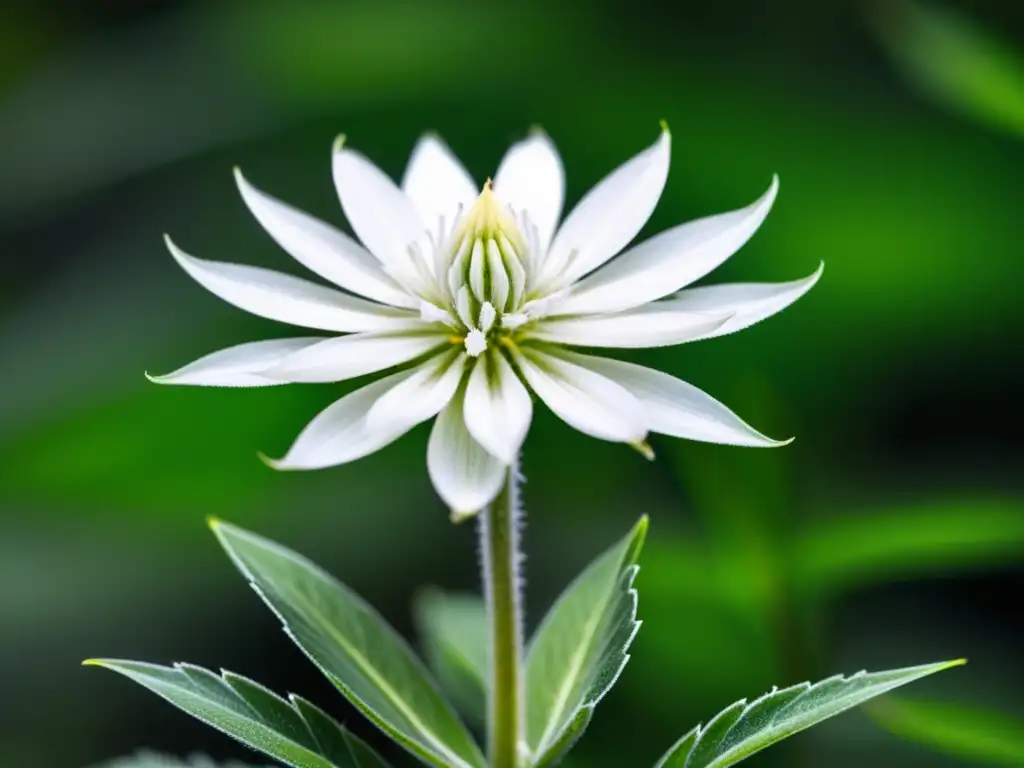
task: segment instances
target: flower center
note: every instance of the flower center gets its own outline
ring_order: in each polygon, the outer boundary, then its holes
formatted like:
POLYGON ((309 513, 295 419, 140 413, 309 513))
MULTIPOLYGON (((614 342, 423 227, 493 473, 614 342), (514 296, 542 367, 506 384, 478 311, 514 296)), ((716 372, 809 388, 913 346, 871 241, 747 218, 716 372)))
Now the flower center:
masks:
POLYGON ((518 224, 511 210, 503 206, 492 190, 489 180, 472 206, 458 220, 446 245, 447 262, 444 276, 454 315, 465 330, 464 343, 468 354, 475 357, 483 353, 499 334, 505 334, 524 323, 527 318, 522 312, 530 276, 531 241, 522 232, 532 228, 524 218, 524 228, 518 224))

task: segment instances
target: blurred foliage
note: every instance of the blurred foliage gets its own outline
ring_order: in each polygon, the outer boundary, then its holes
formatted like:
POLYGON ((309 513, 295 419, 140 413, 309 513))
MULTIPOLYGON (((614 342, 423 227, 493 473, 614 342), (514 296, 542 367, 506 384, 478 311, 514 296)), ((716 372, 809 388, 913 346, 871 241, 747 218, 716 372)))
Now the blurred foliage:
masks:
POLYGON ((202 756, 194 756, 183 760, 149 752, 142 752, 134 756, 115 760, 96 768, 256 768, 249 765, 234 761, 223 763, 218 763, 202 756))
POLYGON ((423 646, 423 656, 449 700, 466 722, 476 728, 483 727, 486 718, 487 702, 485 694, 488 665, 487 654, 488 627, 486 614, 480 596, 468 594, 449 594, 435 588, 420 592, 413 603, 418 633, 423 646))
MULTIPOLYGON (((664 117, 677 137, 670 183, 647 231, 748 202, 778 170, 782 195, 763 229, 713 280, 789 280, 828 262, 824 281, 787 313, 732 338, 628 356, 693 381, 773 436, 799 435, 792 447, 770 452, 656 442, 658 463, 575 434, 539 412, 526 449, 530 617, 534 620, 593 552, 641 512, 654 521, 638 581, 642 627, 620 686, 604 701, 574 766, 622 766, 609 723, 622 722, 639 744, 669 744, 681 729, 754 692, 847 669, 968 655, 972 666, 923 693, 1019 711, 1021 616, 1005 610, 1023 586, 1021 448, 1014 424, 1022 384, 1019 239, 1022 9, 1018 3, 811 3, 498 2, 385 0, 86 0, 8 0, 0 10, 0 388, 0 674, 9 706, 0 708, 0 759, 19 768, 78 767, 149 744, 168 753, 199 749, 218 758, 234 755, 224 741, 121 686, 75 672, 79 659, 97 653, 231 665, 274 685, 332 701, 225 567, 199 521, 213 512, 288 541, 341 576, 408 633, 408 596, 426 581, 465 591, 477 588, 473 531, 450 526, 426 479, 424 430, 355 465, 307 475, 270 473, 254 454, 282 452, 307 419, 348 388, 316 386, 237 392, 156 389, 141 372, 167 370, 220 346, 288 332, 203 295, 163 252, 159 235, 168 230, 199 255, 288 268, 287 261, 245 212, 228 175, 237 162, 264 188, 328 220, 341 223, 327 165, 330 142, 339 131, 395 176, 419 132, 437 128, 482 182, 509 141, 541 122, 564 153, 570 200, 650 140, 664 117), (963 121, 923 102, 905 84, 914 83, 978 122, 963 121)), ((942 768, 941 757, 902 744, 853 717, 749 764, 901 765, 942 768)))
POLYGON ((1024 138, 1024 55, 1021 50, 992 32, 977 25, 956 10, 901 0, 876 3, 875 23, 891 54, 912 84, 953 109, 1002 131, 1024 138))
POLYGON ((889 697, 871 705, 868 710, 877 723, 898 736, 926 745, 974 764, 1002 766, 1024 766, 1024 720, 1009 717, 1002 713, 956 703, 920 700, 901 697, 889 697))

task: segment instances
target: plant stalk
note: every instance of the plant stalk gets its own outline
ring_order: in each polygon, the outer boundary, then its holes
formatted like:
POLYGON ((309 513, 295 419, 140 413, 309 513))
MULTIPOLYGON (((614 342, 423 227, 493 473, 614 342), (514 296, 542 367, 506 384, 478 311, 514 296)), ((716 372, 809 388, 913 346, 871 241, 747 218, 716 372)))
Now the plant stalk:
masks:
POLYGON ((520 515, 518 492, 518 461, 510 465, 503 488, 490 507, 481 513, 479 526, 484 588, 490 631, 490 694, 488 718, 489 762, 491 768, 520 768, 519 743, 524 740, 524 709, 523 640, 520 567, 522 558, 519 539, 520 515))

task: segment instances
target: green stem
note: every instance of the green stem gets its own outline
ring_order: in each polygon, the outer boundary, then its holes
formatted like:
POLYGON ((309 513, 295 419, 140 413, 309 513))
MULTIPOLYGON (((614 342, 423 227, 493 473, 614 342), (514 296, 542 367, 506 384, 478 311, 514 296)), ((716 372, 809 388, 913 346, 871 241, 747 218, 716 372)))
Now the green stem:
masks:
POLYGON ((509 467, 504 485, 492 505, 480 515, 480 530, 484 588, 490 628, 490 662, 491 678, 488 720, 489 728, 489 763, 492 768, 519 768, 518 752, 524 726, 523 639, 522 623, 519 535, 518 461, 509 467))

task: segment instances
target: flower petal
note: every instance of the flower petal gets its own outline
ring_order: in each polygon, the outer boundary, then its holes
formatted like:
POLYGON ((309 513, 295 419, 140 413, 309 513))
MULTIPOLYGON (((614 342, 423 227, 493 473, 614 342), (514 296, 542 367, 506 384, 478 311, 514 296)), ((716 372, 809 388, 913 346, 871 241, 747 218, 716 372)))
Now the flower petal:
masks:
POLYGON ((562 358, 530 348, 522 348, 515 353, 515 361, 529 385, 557 416, 574 428, 598 439, 640 445, 646 436, 647 428, 642 408, 636 398, 624 388, 610 379, 562 358))
POLYGON ((368 250, 383 263, 390 274, 401 282, 405 276, 416 274, 408 251, 412 244, 425 238, 427 228, 410 199, 387 175, 361 154, 343 147, 339 139, 333 154, 333 176, 342 207, 349 222, 358 237, 368 250))
POLYGON ((526 211, 531 221, 537 228, 542 252, 547 250, 561 214, 564 201, 564 170, 556 147, 547 135, 539 131, 513 145, 504 156, 495 175, 494 190, 501 200, 516 211, 526 211))
POLYGON ((621 361, 566 352, 560 354, 578 365, 615 381, 637 398, 644 412, 648 427, 653 432, 691 440, 732 445, 759 447, 771 447, 784 445, 791 441, 772 440, 751 427, 725 406, 696 387, 665 373, 641 366, 621 361))
POLYGON ((464 517, 477 513, 493 500, 501 489, 507 469, 499 460, 490 454, 472 437, 463 420, 464 392, 459 392, 441 412, 434 424, 429 441, 427 459, 429 475, 438 493, 453 512, 454 517, 464 517))
POLYGON ((322 337, 276 339, 241 344, 211 353, 171 373, 160 376, 147 376, 153 383, 176 385, 235 387, 253 387, 278 385, 286 382, 260 376, 260 371, 276 364, 289 355, 324 340, 322 337))
POLYGON ((675 310, 691 312, 715 312, 732 313, 730 319, 719 328, 706 334, 700 338, 709 338, 732 333, 748 327, 781 311, 800 298, 816 284, 823 271, 824 263, 811 275, 804 279, 782 283, 727 284, 689 289, 680 292, 666 300, 656 304, 675 310))
POLYGON ((774 177, 769 190, 758 200, 746 208, 685 223, 649 239, 626 252, 573 287, 571 294, 559 307, 559 312, 567 314, 621 311, 662 298, 697 280, 720 265, 740 248, 755 232, 768 214, 777 193, 778 179, 774 177))
POLYGON ((507 465, 512 464, 526 436, 532 417, 532 405, 529 393, 505 357, 499 351, 493 351, 480 357, 469 378, 466 390, 463 416, 469 432, 487 451, 507 465))
POLYGON ((676 345, 711 335, 729 321, 733 314, 725 312, 711 313, 681 311, 655 303, 617 314, 562 317, 541 320, 528 333, 529 337, 551 342, 588 347, 623 348, 644 348, 676 345))
POLYGON ((459 210, 468 208, 477 197, 479 189, 467 171, 444 143, 435 136, 425 135, 418 142, 413 151, 403 177, 401 188, 416 207, 425 226, 432 231, 436 230, 439 221, 443 216, 446 227, 450 228, 459 210))
POLYGON ((348 463, 374 452, 394 441, 418 423, 414 420, 394 421, 384 429, 370 429, 365 416, 376 401, 413 374, 406 370, 374 382, 346 395, 319 413, 302 431, 284 457, 279 460, 266 460, 274 469, 289 470, 312 470, 348 463))
POLYGON ((392 429, 395 424, 403 424, 411 419, 414 425, 435 416, 452 399, 461 381, 467 358, 461 347, 455 347, 451 351, 436 355, 412 370, 411 374, 380 398, 366 414, 367 427, 373 431, 392 429))
POLYGON ((307 214, 259 190, 248 182, 239 170, 235 169, 236 182, 245 203, 256 219, 279 245, 297 261, 323 278, 349 291, 386 304, 409 308, 418 308, 418 300, 412 297, 381 269, 380 262, 353 240, 334 227, 307 214))
POLYGON ((378 331, 419 327, 422 323, 418 314, 371 302, 289 275, 260 267, 203 260, 189 255, 179 249, 168 237, 167 246, 179 265, 196 281, 223 300, 255 315, 298 326, 341 332, 378 331))
POLYGON ((663 190, 667 177, 670 158, 670 134, 664 129, 657 142, 612 172, 588 193, 571 212, 556 234, 541 273, 541 283, 556 288, 566 285, 595 269, 619 252, 632 241, 651 215, 663 190))
POLYGON ((283 381, 316 383, 340 381, 379 371, 407 362, 449 343, 445 336, 434 333, 409 334, 405 333, 366 333, 327 339, 290 355, 274 366, 264 370, 261 375, 283 381))

